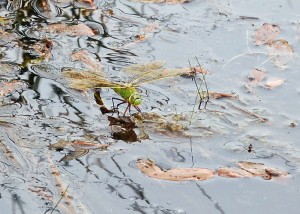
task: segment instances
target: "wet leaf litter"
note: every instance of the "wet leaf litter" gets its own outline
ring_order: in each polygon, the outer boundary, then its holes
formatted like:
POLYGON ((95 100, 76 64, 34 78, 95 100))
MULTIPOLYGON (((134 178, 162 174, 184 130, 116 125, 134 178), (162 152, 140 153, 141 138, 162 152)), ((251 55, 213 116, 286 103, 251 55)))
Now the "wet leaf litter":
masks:
MULTIPOLYGON (((225 201, 212 197, 208 188, 210 182, 229 186, 233 183, 254 182, 257 186, 262 178, 266 187, 266 180, 278 188, 278 178, 291 182, 290 177, 297 176, 298 154, 299 150, 290 135, 296 139, 296 129, 299 119, 295 114, 289 114, 280 103, 280 93, 297 95, 296 89, 290 88, 296 78, 292 78, 298 50, 296 43, 285 31, 288 27, 279 22, 269 23, 259 18, 236 15, 234 9, 214 0, 206 7, 219 19, 214 27, 204 22, 198 23, 201 12, 190 14, 183 20, 179 18, 186 11, 198 10, 200 3, 195 1, 119 1, 102 3, 90 1, 85 2, 75 1, 32 3, 33 12, 48 22, 40 22, 22 15, 29 8, 15 1, 2 12, 16 17, 5 16, 0 20, 2 34, 0 44, 5 46, 1 51, 1 78, 0 91, 1 161, 6 164, 2 169, 5 188, 15 187, 13 194, 28 203, 27 197, 34 200, 25 208, 33 214, 35 207, 52 212, 92 213, 97 211, 108 212, 108 207, 99 203, 90 203, 92 198, 104 197, 103 202, 109 204, 122 201, 118 207, 114 207, 115 213, 132 212, 140 210, 145 213, 164 212, 179 212, 178 206, 187 213, 192 213, 195 209, 170 197, 170 203, 157 202, 153 195, 167 195, 164 184, 172 194, 174 187, 195 204, 196 194, 189 191, 190 185, 196 184, 212 205, 206 212, 211 213, 216 207, 222 211, 226 210, 225 201), (214 36, 214 32, 221 31, 224 36, 233 28, 235 21, 244 26, 253 26, 247 40, 249 53, 241 54, 245 49, 238 47, 238 53, 227 47, 226 53, 221 53, 212 45, 210 51, 205 52, 201 45, 189 46, 189 54, 182 48, 180 53, 171 50, 172 44, 184 47, 190 40, 197 44, 201 40, 196 35, 206 38, 198 29, 202 29, 214 36), (284 143, 278 135, 285 128, 287 139, 284 143), (128 84, 135 89, 123 93, 128 84), (11 20, 18 20, 18 24, 11 25, 11 20), (244 68, 239 68, 239 61, 245 64, 244 68), (157 41, 165 51, 160 52, 157 41), (21 184, 16 178, 21 178, 25 181, 21 184), (53 8, 61 8, 60 14, 53 8), (131 106, 139 107, 136 112, 131 106), (160 60, 166 58, 166 65, 160 60), (139 11, 141 6, 148 9, 139 11), (76 204, 82 205, 79 209, 76 204)), ((298 21, 293 19, 290 30, 297 28, 298 21)), ((9 196, 10 192, 3 190, 4 200, 9 196)), ((236 203, 240 209, 244 206, 236 203)), ((240 32, 247 32, 243 27, 240 32)))

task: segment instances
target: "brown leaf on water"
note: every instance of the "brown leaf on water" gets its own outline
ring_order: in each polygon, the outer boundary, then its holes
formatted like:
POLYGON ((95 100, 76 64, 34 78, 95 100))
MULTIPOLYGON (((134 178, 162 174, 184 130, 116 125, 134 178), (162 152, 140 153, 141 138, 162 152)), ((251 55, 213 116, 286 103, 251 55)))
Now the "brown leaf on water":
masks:
POLYGON ((43 41, 35 43, 35 44, 30 47, 34 50, 34 51, 38 58, 38 61, 47 60, 49 60, 51 56, 51 50, 53 46, 53 45, 52 41, 48 39, 44 39, 43 41))
POLYGON ((272 79, 267 80, 265 84, 265 87, 269 89, 272 89, 277 87, 281 85, 285 82, 283 79, 274 78, 270 78, 272 79))
POLYGON ((23 82, 15 80, 12 81, 0 80, 0 98, 3 97, 7 96, 15 92, 25 90, 23 89, 27 88, 27 85, 23 82))
POLYGON ((269 43, 275 40, 277 36, 278 36, 280 32, 280 28, 276 25, 272 24, 264 23, 261 27, 256 30, 254 36, 255 44, 257 45, 261 45, 269 43))
POLYGON ((130 0, 132 1, 146 3, 166 3, 171 4, 186 3, 192 1, 190 0, 130 0))
POLYGON ((98 72, 102 73, 103 71, 102 72, 103 66, 101 62, 100 64, 100 61, 96 59, 86 50, 82 49, 83 50, 78 50, 73 52, 71 56, 71 59, 74 61, 80 61, 84 64, 87 69, 92 71, 94 72, 98 72))
POLYGON ((218 175, 222 177, 231 178, 236 178, 247 177, 251 177, 255 176, 251 173, 241 169, 225 167, 226 168, 219 168, 217 171, 218 175))
POLYGON ((274 177, 283 177, 288 175, 288 173, 287 172, 280 169, 274 168, 273 168, 266 166, 262 163, 258 163, 242 161, 238 163, 239 167, 244 170, 248 172, 253 174, 255 176, 259 176, 266 180, 269 180, 273 178, 274 177))
POLYGON ((238 97, 237 95, 233 93, 229 94, 230 93, 225 93, 211 92, 210 90, 209 95, 209 96, 215 99, 226 98, 238 98, 238 97))
POLYGON ((21 70, 21 67, 13 63, 5 62, 1 62, 0 65, 0 74, 1 76, 5 76, 13 78, 17 78, 17 76, 21 70))
POLYGON ((57 24, 51 24, 46 27, 46 32, 58 34, 63 34, 73 36, 91 36, 95 35, 92 29, 86 25, 82 23, 75 25, 57 24))
POLYGON ((291 46, 286 40, 281 39, 269 43, 269 55, 271 58, 273 63, 277 66, 282 69, 285 69, 290 61, 293 60, 294 56, 295 56, 293 48, 291 46))
POLYGON ((245 87, 247 88, 249 92, 252 92, 252 88, 256 87, 266 76, 266 72, 263 71, 258 69, 253 69, 250 73, 248 77, 248 81, 245 87))
POLYGON ((75 0, 77 1, 75 2, 80 4, 80 6, 85 6, 85 8, 90 8, 95 10, 96 9, 98 8, 95 6, 94 0, 75 0))
POLYGON ((207 169, 203 168, 176 168, 165 171, 163 171, 157 166, 156 166, 154 162, 149 160, 150 159, 139 159, 137 162, 137 166, 141 171, 143 173, 149 176, 150 177, 158 179, 174 181, 178 181, 199 180, 206 180, 214 177, 214 171, 212 170, 207 169))

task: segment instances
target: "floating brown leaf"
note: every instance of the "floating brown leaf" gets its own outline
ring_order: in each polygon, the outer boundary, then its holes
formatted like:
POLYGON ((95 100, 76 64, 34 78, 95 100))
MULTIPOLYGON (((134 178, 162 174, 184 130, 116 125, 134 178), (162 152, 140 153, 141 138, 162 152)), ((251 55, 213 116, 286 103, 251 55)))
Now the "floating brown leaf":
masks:
POLYGON ((87 50, 77 50, 79 51, 74 51, 71 56, 71 59, 74 61, 80 61, 85 65, 87 69, 92 70, 94 72, 100 72, 101 74, 103 66, 99 61, 94 58, 90 54, 87 50))
POLYGON ((246 162, 242 161, 244 162, 239 162, 238 164, 240 168, 248 172, 253 174, 255 176, 259 176, 266 180, 269 180, 273 178, 271 177, 280 177, 287 176, 288 174, 288 173, 282 170, 274 168, 268 167, 261 163, 247 162, 246 162))
POLYGON ((165 171, 163 171, 157 166, 156 166, 154 162, 149 160, 150 159, 139 159, 137 162, 137 166, 141 171, 143 173, 149 176, 149 177, 166 180, 175 181, 199 180, 206 180, 214 177, 214 171, 208 169, 202 168, 176 168, 165 171))
POLYGON ((93 36, 94 34, 93 30, 89 27, 86 25, 82 23, 81 23, 77 25, 56 24, 51 24, 46 27, 46 32, 54 33, 59 34, 64 34, 72 36, 93 36))
POLYGON ((253 69, 250 73, 248 77, 248 84, 247 82, 246 87, 250 93, 251 91, 252 93, 252 88, 256 87, 266 76, 266 72, 263 71, 258 69, 253 69))
POLYGON ((20 91, 24 90, 27 86, 24 82, 18 81, 17 80, 13 81, 0 80, 0 98, 8 95, 14 93, 12 92, 20 91))
POLYGON ((192 1, 190 0, 130 0, 132 1, 146 3, 164 3, 173 4, 184 3, 192 1))
POLYGON ((256 45, 261 45, 266 44, 270 42, 274 41, 279 34, 280 32, 280 28, 276 25, 265 23, 262 26, 255 31, 254 38, 256 45))
POLYGON ((270 180, 274 177, 283 177, 288 175, 288 173, 282 170, 274 168, 268 167, 261 163, 247 162, 242 161, 242 162, 237 163, 240 168, 230 168, 232 167, 219 168, 217 171, 219 176, 229 178, 251 177, 259 176, 266 180, 270 180))
POLYGON ((217 171, 218 175, 222 177, 231 178, 250 177, 252 177, 255 176, 251 173, 244 170, 235 168, 231 168, 227 167, 228 168, 219 168, 217 171))
POLYGON ((275 88, 281 85, 285 82, 283 79, 272 78, 272 79, 267 80, 265 84, 265 87, 271 89, 275 88))
POLYGON ((15 78, 17 78, 17 73, 18 75, 21 69, 19 66, 12 63, 1 62, 0 65, 0 72, 1 76, 5 76, 15 78))
POLYGON ((273 63, 280 68, 284 69, 287 65, 294 57, 294 51, 290 44, 285 40, 281 39, 282 40, 277 40, 269 43, 269 55, 271 58, 273 63))
POLYGON ((239 97, 235 94, 224 93, 212 92, 210 90, 209 95, 209 96, 215 99, 226 98, 237 98, 239 97))

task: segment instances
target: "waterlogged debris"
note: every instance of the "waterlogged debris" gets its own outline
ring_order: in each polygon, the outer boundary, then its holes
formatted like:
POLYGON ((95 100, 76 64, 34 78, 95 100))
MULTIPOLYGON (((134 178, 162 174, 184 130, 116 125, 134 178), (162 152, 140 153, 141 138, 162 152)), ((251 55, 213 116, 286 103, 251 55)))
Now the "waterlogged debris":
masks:
POLYGON ((147 130, 165 135, 171 137, 190 137, 190 133, 186 132, 188 130, 187 126, 189 122, 187 117, 178 117, 178 115, 169 115, 163 116, 156 113, 141 113, 137 114, 134 114, 132 118, 137 126, 145 128, 147 130))
POLYGON ((256 45, 260 45, 267 44, 275 40, 278 35, 280 34, 280 30, 279 26, 272 24, 264 23, 261 27, 256 30, 254 36, 255 43, 256 45))
POLYGON ((110 145, 106 144, 101 144, 93 142, 89 142, 77 140, 72 142, 68 141, 60 140, 58 142, 50 145, 49 146, 48 148, 51 150, 61 151, 66 150, 68 151, 68 155, 67 153, 60 161, 67 162, 81 157, 87 154, 88 154, 89 150, 101 150, 108 149, 106 148, 110 145))
POLYGON ((82 23, 76 25, 58 24, 51 24, 46 27, 46 32, 58 34, 62 34, 72 36, 93 36, 94 34, 93 30, 89 27, 86 25, 82 23))
POLYGON ((270 78, 272 79, 267 80, 265 84, 265 87, 269 89, 272 89, 277 87, 281 85, 285 82, 283 79, 274 78, 270 78))
POLYGON ((215 171, 204 168, 176 168, 164 171, 160 168, 152 161, 148 159, 138 159, 136 164, 140 171, 150 177, 153 178, 165 180, 176 181, 185 181, 196 180, 200 181, 210 179, 214 177, 214 172, 215 171))
POLYGON ((184 3, 192 1, 190 0, 130 0, 132 1, 146 3, 164 3, 173 4, 184 3))
POLYGON ((284 177, 288 175, 288 173, 280 169, 268 167, 261 163, 247 162, 243 161, 238 163, 239 168, 231 167, 219 168, 217 171, 219 176, 229 178, 253 177, 260 177, 264 179, 265 180, 269 180, 275 177, 284 177))
POLYGON ((136 126, 133 120, 132 121, 130 117, 120 117, 116 118, 111 116, 108 116, 108 119, 110 123, 109 126, 113 127, 112 128, 112 138, 116 140, 122 140, 125 142, 130 143, 134 142, 139 141, 138 137, 134 129, 136 126))
POLYGON ((294 56, 295 56, 293 48, 291 46, 286 40, 281 39, 269 43, 269 55, 271 58, 273 63, 277 66, 282 69, 285 69, 290 61, 293 60, 294 56))

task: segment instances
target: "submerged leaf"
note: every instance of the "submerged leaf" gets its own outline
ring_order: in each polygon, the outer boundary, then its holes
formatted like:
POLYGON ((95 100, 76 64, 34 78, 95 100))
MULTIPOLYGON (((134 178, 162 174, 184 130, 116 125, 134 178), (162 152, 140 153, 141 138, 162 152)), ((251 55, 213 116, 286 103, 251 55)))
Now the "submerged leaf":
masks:
POLYGON ((294 57, 294 51, 290 44, 285 40, 281 39, 282 40, 277 40, 269 43, 269 55, 271 58, 274 64, 280 68, 284 69, 287 65, 294 57))
POLYGON ((72 36, 93 36, 94 34, 94 33, 91 28, 86 25, 82 23, 75 25, 57 24, 51 24, 46 27, 46 32, 54 33, 59 34, 64 34, 72 36))
POLYGON ((255 31, 254 38, 256 45, 261 45, 266 44, 270 42, 274 41, 279 34, 280 33, 280 29, 277 25, 265 23, 262 26, 255 31))
POLYGON ((163 171, 157 166, 156 166, 154 162, 149 160, 150 159, 139 159, 137 162, 137 166, 141 171, 143 173, 153 178, 167 180, 174 181, 178 181, 199 180, 206 180, 214 177, 214 172, 215 171, 204 168, 176 168, 164 171, 163 171))

